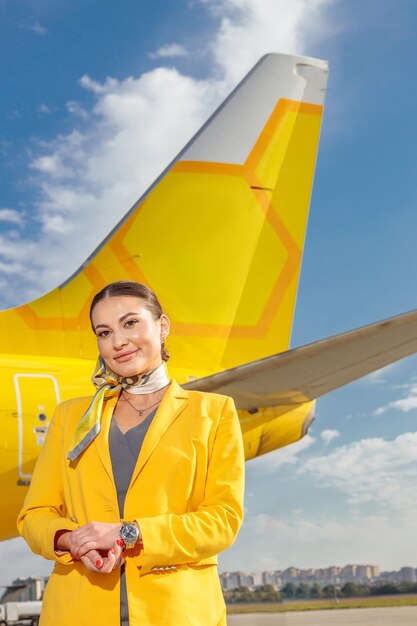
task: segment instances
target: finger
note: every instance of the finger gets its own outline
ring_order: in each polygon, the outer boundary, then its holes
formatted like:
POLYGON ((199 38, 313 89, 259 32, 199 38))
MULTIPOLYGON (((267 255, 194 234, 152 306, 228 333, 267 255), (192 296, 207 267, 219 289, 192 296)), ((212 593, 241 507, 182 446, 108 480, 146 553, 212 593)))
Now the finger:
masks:
POLYGON ((103 558, 101 554, 96 550, 93 549, 86 553, 84 556, 89 559, 92 564, 96 567, 99 568, 102 566, 103 558))
POLYGON ((123 563, 124 563, 125 549, 124 542, 120 540, 117 540, 113 547, 114 549, 115 557, 116 559, 114 568, 120 568, 123 563))
POLYGON ((83 543, 75 548, 75 553, 79 555, 80 556, 85 555, 89 552, 93 550, 97 551, 100 547, 97 543, 96 541, 90 540, 84 543, 83 543))
POLYGON ((105 567, 108 561, 108 557, 101 554, 96 550, 90 550, 87 554, 82 557, 88 560, 93 568, 93 571, 101 572, 105 567))
POLYGON ((100 571, 92 561, 86 556, 82 556, 80 559, 81 561, 89 571, 94 572, 96 573, 100 571))
POLYGON ((100 549, 107 550, 113 546, 115 539, 107 536, 105 537, 90 532, 89 534, 79 535, 69 538, 69 544, 71 552, 75 553, 84 554, 92 549, 100 549))
POLYGON ((110 573, 115 567, 116 559, 115 552, 114 548, 112 548, 108 551, 108 555, 103 560, 103 564, 99 571, 102 573, 110 573))
POLYGON ((120 568, 126 561, 126 557, 125 550, 123 550, 118 560, 117 568, 118 567, 120 568))

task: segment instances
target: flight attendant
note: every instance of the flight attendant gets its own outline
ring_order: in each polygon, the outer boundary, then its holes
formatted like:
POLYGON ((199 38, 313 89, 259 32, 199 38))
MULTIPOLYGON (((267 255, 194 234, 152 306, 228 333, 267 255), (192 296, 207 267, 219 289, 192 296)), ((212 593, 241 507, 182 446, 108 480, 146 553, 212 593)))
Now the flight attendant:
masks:
POLYGON ((185 390, 167 375, 165 342, 171 326, 155 294, 144 285, 126 280, 108 285, 93 298, 90 315, 100 354, 92 380, 98 390, 93 398, 77 398, 59 405, 49 428, 18 523, 19 531, 34 552, 56 562, 45 591, 40 625, 45 626, 101 625, 112 626, 152 626, 180 624, 184 626, 224 626, 226 622, 225 607, 217 571, 217 554, 233 544, 242 522, 243 509, 244 455, 239 421, 232 399, 221 395, 185 390))

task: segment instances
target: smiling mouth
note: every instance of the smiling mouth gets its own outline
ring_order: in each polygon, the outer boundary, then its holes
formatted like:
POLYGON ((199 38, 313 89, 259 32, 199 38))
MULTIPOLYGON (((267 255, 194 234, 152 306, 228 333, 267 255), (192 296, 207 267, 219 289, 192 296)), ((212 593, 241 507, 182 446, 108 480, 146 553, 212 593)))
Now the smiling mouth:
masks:
POLYGON ((136 351, 138 350, 127 353, 124 353, 116 357, 113 358, 119 362, 123 362, 128 360, 138 352, 136 351))

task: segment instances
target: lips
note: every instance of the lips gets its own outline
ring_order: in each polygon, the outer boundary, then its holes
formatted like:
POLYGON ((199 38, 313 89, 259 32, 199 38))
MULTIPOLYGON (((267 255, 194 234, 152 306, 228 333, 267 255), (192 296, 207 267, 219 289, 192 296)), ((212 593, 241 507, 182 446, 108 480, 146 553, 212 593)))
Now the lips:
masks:
POLYGON ((121 362, 127 361, 138 352, 137 351, 136 349, 135 351, 127 352, 121 354, 114 358, 116 361, 121 362))

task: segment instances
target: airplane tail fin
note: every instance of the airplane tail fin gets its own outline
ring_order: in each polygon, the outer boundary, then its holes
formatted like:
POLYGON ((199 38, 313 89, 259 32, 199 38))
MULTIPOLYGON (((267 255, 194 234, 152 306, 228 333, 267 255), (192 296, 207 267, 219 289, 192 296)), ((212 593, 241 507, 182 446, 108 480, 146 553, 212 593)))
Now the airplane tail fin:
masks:
POLYGON ((77 272, 61 286, 31 303, 0 313, 0 336, 3 352, 94 359, 97 351, 89 325, 88 310, 92 296, 106 284, 115 280, 128 279, 146 283, 156 292, 172 322, 173 335, 168 344, 172 357, 171 372, 181 381, 197 378, 287 349, 289 344, 327 79, 327 63, 310 58, 271 54, 262 58, 254 68, 155 183, 133 207, 77 272), (25 337, 20 346, 16 337, 25 337))

